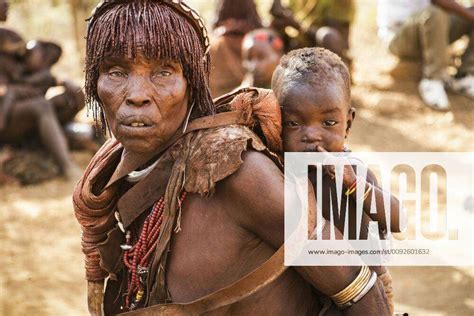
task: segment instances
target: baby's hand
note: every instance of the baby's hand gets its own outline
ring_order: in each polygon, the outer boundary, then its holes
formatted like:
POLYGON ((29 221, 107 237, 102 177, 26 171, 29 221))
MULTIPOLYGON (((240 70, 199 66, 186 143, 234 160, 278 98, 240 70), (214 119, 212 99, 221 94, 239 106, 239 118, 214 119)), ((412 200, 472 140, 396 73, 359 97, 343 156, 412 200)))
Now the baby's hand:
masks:
MULTIPOLYGON (((348 188, 354 184, 357 179, 357 177, 351 165, 349 160, 343 157, 339 157, 339 159, 344 159, 344 160, 343 183, 346 188, 348 188)), ((328 175, 331 179, 335 179, 335 167, 331 165, 324 165, 323 169, 326 175, 328 175)), ((326 151, 323 147, 319 146, 316 148, 319 152, 326 153, 329 155, 333 155, 330 152, 326 151)))

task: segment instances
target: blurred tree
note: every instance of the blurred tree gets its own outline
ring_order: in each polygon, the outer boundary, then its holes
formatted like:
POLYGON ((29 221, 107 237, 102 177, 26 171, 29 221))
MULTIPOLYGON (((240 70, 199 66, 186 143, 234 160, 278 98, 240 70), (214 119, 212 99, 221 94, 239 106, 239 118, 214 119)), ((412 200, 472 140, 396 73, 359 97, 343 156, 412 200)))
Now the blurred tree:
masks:
MULTIPOLYGON (((80 63, 82 66, 85 52, 85 40, 84 40, 86 33, 85 21, 89 16, 93 8, 98 2, 97 0, 69 0, 70 10, 72 16, 72 20, 74 32, 76 47, 77 51, 80 52, 80 63)), ((57 1, 53 0, 51 1, 57 1)))

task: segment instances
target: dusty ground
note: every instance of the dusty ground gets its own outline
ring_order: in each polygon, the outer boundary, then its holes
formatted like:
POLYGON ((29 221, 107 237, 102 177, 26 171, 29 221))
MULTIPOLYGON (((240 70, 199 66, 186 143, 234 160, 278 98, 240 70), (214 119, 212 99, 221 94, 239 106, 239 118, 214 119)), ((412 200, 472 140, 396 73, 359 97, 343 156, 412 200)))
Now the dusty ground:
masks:
MULTIPOLYGON (((397 59, 388 55, 376 37, 376 29, 373 20, 375 9, 370 1, 360 1, 359 16, 353 35, 353 52, 355 59, 355 85, 353 89, 354 103, 358 110, 358 116, 350 142, 355 151, 361 150, 374 151, 474 151, 474 102, 466 98, 450 94, 449 96, 453 110, 447 113, 435 112, 424 106, 418 96, 415 78, 420 76, 419 66, 415 63, 398 63, 397 59)), ((410 313, 410 315, 474 315, 474 269, 463 267, 392 267, 391 271, 394 279, 394 287, 397 310, 410 313)))
MULTIPOLYGON (((0 315, 86 315, 85 283, 83 279, 83 260, 80 248, 80 231, 72 212, 71 194, 75 181, 54 180, 38 186, 22 188, 18 187, 0 187, 0 244, 2 248, 0 259, 0 315)), ((417 95, 416 78, 419 74, 419 69, 415 63, 405 63, 397 66, 397 60, 387 54, 377 40, 374 22, 375 10, 372 0, 359 1, 359 15, 353 32, 353 51, 355 66, 353 95, 358 114, 350 141, 352 148, 357 151, 474 151, 473 118, 474 103, 463 97, 450 95, 453 111, 446 113, 437 113, 423 106, 417 95)), ((474 273, 472 268, 398 267, 391 269, 394 279, 397 309, 415 315, 474 315, 474 273)), ((91 156, 85 153, 75 153, 74 158, 84 168, 91 156)))

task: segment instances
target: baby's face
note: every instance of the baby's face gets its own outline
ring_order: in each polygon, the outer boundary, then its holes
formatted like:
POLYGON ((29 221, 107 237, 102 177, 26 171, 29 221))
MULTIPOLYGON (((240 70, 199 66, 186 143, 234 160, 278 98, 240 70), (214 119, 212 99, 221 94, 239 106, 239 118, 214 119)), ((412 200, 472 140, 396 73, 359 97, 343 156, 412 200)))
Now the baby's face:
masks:
POLYGON ((344 143, 354 118, 355 112, 348 104, 347 97, 341 86, 335 83, 325 86, 314 86, 307 84, 296 85, 288 91, 281 102, 283 125, 283 141, 284 151, 289 152, 317 152, 317 145, 330 152, 341 152, 344 148, 344 143))
POLYGON ((243 60, 243 65, 247 72, 253 76, 255 86, 260 87, 269 87, 271 83, 272 75, 280 60, 281 54, 274 49, 269 42, 252 39, 248 39, 243 44, 242 54, 243 60))

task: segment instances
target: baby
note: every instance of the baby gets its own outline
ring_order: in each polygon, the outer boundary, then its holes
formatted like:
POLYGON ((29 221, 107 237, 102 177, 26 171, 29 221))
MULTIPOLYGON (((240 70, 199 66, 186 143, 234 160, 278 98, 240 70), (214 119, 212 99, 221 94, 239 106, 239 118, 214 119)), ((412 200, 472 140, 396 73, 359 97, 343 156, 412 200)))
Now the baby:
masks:
MULTIPOLYGON (((319 48, 305 48, 290 52, 282 58, 273 75, 272 86, 282 110, 282 121, 283 129, 282 136, 284 152, 341 152, 348 151, 345 142, 348 136, 355 117, 355 109, 351 107, 350 76, 348 69, 337 55, 325 49, 319 48)), ((361 233, 367 234, 369 221, 374 220, 378 222, 382 238, 387 229, 385 217, 370 213, 370 204, 374 194, 377 206, 383 205, 383 193, 378 185, 375 175, 368 169, 367 178, 358 177, 349 160, 343 171, 343 191, 348 196, 349 212, 356 212, 357 190, 363 190, 364 212, 361 233)), ((323 216, 329 220, 329 206, 330 200, 327 196, 330 189, 335 187, 335 175, 334 168, 324 168, 323 185, 323 216)), ((397 199, 391 195, 390 199, 391 209, 391 232, 399 232, 399 204, 397 199)), ((387 294, 391 302, 391 281, 387 268, 378 266, 370 268, 375 271, 384 282, 387 294)), ((344 232, 344 221, 335 224, 340 231, 344 232)), ((310 175, 311 180, 315 186, 315 170, 311 170, 310 175)))

